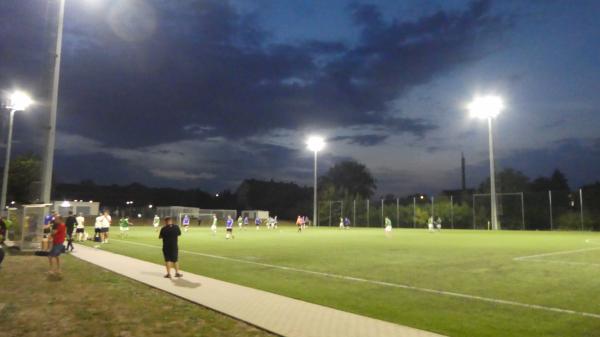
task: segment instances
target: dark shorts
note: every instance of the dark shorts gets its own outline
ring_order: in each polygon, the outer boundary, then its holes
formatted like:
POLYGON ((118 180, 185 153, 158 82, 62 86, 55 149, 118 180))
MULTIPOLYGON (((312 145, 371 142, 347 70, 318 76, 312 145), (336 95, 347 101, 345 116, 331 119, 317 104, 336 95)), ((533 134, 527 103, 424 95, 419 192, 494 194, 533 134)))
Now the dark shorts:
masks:
POLYGON ((54 244, 48 254, 48 256, 53 257, 57 257, 62 254, 62 253, 64 249, 64 245, 62 244, 54 244))
POLYGON ((233 229, 231 228, 227 228, 226 231, 228 232, 232 232, 233 229))
POLYGON ((163 254, 165 262, 177 262, 178 260, 178 248, 176 247, 163 247, 163 254))
POLYGON ((104 233, 105 233, 109 232, 109 228, 107 227, 103 227, 105 228, 101 228, 101 232, 104 233))
POLYGON ((76 233, 84 233, 84 228, 77 228, 76 231, 76 233))

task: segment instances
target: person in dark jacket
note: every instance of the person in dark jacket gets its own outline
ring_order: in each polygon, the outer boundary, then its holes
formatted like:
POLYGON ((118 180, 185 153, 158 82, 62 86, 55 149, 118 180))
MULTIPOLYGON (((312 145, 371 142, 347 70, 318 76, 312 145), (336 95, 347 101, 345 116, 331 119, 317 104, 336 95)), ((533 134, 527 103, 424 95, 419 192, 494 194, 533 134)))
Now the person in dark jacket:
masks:
POLYGON ((66 251, 73 251, 74 247, 73 246, 73 241, 72 237, 76 223, 76 219, 72 211, 68 211, 68 216, 65 223, 66 227, 67 242, 66 251))
POLYGON ((175 277, 182 277, 183 275, 179 272, 178 255, 178 238, 181 234, 181 231, 178 225, 175 225, 170 217, 164 217, 165 225, 160 229, 159 239, 163 239, 163 253, 167 274, 163 277, 167 278, 171 278, 171 268, 175 268, 175 277))

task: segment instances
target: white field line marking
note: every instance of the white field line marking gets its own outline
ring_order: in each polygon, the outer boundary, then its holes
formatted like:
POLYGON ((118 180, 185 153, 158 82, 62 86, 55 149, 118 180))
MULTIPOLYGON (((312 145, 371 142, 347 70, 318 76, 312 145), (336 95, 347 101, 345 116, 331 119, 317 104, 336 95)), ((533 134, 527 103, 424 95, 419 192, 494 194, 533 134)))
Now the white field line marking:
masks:
POLYGON ((587 248, 574 250, 562 251, 547 253, 532 255, 526 256, 516 257, 512 260, 518 260, 516 261, 522 260, 537 259, 543 257, 562 255, 576 254, 577 253, 589 251, 600 250, 600 247, 597 247, 593 248, 587 248))
MULTIPOLYGON (((590 313, 552 307, 548 307, 539 305, 522 303, 508 300, 504 300, 484 297, 447 291, 424 288, 382 281, 361 278, 329 273, 276 265, 245 260, 184 250, 180 250, 180 252, 207 257, 224 260, 249 264, 283 270, 315 275, 332 278, 354 281, 364 283, 368 283, 391 287, 404 289, 422 292, 449 296, 498 304, 510 305, 515 306, 559 313, 576 315, 600 319, 600 314, 590 313)), ((143 246, 155 248, 161 248, 160 246, 128 241, 112 239, 112 241, 116 241, 143 246)))
POLYGON ((552 263, 557 264, 561 264, 577 266, 589 266, 600 267, 600 264, 595 263, 577 262, 572 262, 557 260, 537 259, 529 259, 525 260, 519 260, 517 261, 533 262, 552 263))

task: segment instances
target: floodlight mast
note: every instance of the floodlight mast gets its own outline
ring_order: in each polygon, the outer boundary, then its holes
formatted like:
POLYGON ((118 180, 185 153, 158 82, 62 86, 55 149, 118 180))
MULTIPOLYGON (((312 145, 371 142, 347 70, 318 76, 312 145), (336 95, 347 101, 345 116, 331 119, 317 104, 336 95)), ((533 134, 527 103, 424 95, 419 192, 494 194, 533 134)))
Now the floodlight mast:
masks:
POLYGON ((25 93, 21 91, 16 91, 10 95, 8 104, 7 106, 10 111, 9 114, 9 119, 8 134, 5 158, 5 162, 3 174, 2 187, 0 199, 0 212, 4 213, 6 210, 6 202, 8 179, 12 144, 12 140, 14 117, 14 113, 17 111, 25 111, 32 103, 31 98, 25 93))
POLYGON ((314 182, 313 186, 314 190, 313 201, 313 223, 316 227, 318 225, 317 210, 317 157, 318 152, 322 150, 325 146, 325 142, 323 138, 318 136, 310 136, 307 140, 307 145, 308 149, 314 152, 314 182))
POLYGON ((485 96, 476 98, 469 104, 468 108, 472 117, 483 119, 487 119, 488 123, 489 150, 490 172, 490 188, 491 210, 491 221, 493 230, 499 230, 497 214, 497 200, 495 178, 494 144, 493 143, 493 119, 497 117, 504 108, 504 105, 501 98, 496 96, 485 96))

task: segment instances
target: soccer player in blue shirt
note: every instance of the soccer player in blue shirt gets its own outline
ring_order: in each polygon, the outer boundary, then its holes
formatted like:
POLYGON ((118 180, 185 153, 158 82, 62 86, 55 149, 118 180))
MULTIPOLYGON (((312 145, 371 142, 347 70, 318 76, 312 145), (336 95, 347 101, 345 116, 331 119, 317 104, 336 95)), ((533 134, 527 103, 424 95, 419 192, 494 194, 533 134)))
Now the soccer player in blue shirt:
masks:
POLYGON ((227 216, 226 227, 226 239, 232 238, 233 240, 233 224, 234 222, 230 215, 227 216))

